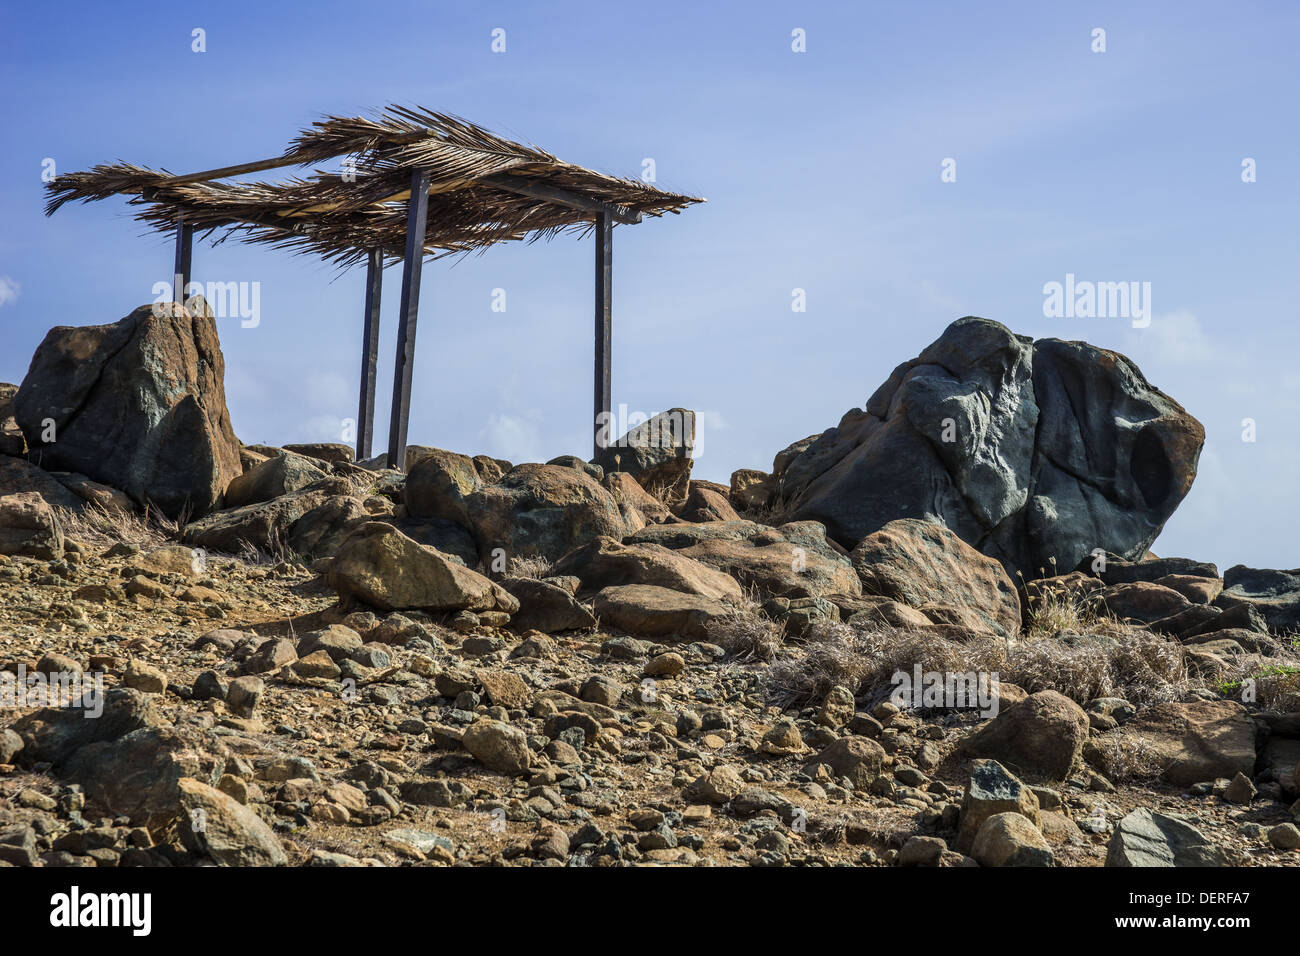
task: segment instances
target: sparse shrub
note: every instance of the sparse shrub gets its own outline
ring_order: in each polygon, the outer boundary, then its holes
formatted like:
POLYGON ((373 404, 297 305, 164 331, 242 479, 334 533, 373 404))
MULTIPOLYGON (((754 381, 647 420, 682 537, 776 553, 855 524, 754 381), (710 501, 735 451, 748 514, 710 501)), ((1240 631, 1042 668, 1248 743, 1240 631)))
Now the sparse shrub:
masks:
POLYGON ((541 579, 551 575, 553 564, 543 556, 538 555, 522 558, 514 557, 509 560, 510 574, 515 577, 541 579))

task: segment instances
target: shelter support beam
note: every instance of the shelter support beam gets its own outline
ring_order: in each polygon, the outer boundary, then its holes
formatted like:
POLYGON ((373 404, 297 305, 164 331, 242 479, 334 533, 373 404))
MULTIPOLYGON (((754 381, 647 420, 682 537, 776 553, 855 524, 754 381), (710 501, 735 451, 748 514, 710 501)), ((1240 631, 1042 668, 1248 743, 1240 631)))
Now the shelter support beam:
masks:
POLYGON ((417 169, 412 172, 401 290, 392 407, 388 444, 388 467, 404 471, 417 324, 421 274, 427 225, 428 194, 430 175, 427 170, 417 169))
POLYGON ((604 442, 616 439, 610 417, 612 405, 611 349, 612 345, 612 247, 613 215, 608 211, 597 212, 595 226, 595 323, 594 380, 594 455, 599 455, 604 442))
POLYGON ((367 266, 360 391, 356 436, 356 459, 360 461, 371 457, 374 429, 375 396, 380 324, 380 312, 383 260, 382 250, 373 248, 370 252, 367 266))
POLYGON ((191 279, 193 226, 183 221, 177 226, 174 265, 173 288, 173 302, 183 305, 186 300, 186 291, 191 279))

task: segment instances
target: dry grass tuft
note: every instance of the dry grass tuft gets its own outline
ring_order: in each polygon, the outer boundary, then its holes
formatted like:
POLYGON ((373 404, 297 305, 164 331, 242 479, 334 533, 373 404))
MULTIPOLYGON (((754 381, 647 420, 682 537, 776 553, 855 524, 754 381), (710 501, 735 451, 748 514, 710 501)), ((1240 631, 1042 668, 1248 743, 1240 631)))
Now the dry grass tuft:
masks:
POLYGON ((80 511, 56 506, 54 511, 65 536, 82 542, 100 545, 123 543, 139 546, 143 550, 151 550, 177 540, 180 530, 178 524, 146 508, 143 512, 126 512, 116 509, 111 510, 94 503, 87 503, 80 511))
POLYGON ((796 640, 783 640, 780 625, 763 619, 736 619, 718 625, 714 639, 739 660, 768 662, 772 698, 779 706, 803 706, 823 699, 833 686, 844 686, 869 705, 887 698, 894 688, 893 675, 899 671, 910 673, 918 664, 922 671, 996 673, 1001 681, 1019 685, 1027 691, 1055 690, 1082 705, 1098 697, 1119 696, 1139 706, 1164 701, 1185 699, 1207 685, 1189 673, 1182 645, 1141 629, 1120 627, 1112 633, 1094 633, 1008 645, 1003 639, 982 635, 960 642, 930 632, 900 628, 856 628, 843 623, 815 625, 796 640))
POLYGON ((511 576, 536 579, 541 579, 551 575, 553 566, 549 560, 539 555, 525 558, 511 558, 509 564, 511 576))

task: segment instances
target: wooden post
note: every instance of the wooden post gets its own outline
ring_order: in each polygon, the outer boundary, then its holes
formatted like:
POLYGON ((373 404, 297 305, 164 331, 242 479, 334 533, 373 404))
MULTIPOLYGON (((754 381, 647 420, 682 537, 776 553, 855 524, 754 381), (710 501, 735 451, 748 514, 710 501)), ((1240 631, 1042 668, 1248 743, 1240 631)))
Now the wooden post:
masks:
POLYGON ((356 460, 361 461, 371 457, 374 427, 374 413, 380 322, 380 310, 383 262, 382 250, 373 248, 370 252, 367 268, 360 391, 356 438, 356 460))
POLYGON ((417 169, 412 173, 399 314, 399 320, 388 450, 388 467, 404 471, 418 312, 421 272, 426 234, 428 197, 430 174, 427 170, 417 169))
MULTIPOLYGON (((594 456, 599 456, 603 447, 601 429, 613 429, 610 414, 612 410, 611 354, 612 338, 612 291, 612 243, 613 217, 609 211, 597 212, 595 227, 596 250, 595 271, 595 341, 594 364, 594 456)), ((606 430, 606 439, 612 443, 618 436, 606 430)))
POLYGON ((186 300, 185 291, 191 279, 192 245, 193 226, 183 221, 177 227, 174 264, 173 301, 183 305, 186 300))

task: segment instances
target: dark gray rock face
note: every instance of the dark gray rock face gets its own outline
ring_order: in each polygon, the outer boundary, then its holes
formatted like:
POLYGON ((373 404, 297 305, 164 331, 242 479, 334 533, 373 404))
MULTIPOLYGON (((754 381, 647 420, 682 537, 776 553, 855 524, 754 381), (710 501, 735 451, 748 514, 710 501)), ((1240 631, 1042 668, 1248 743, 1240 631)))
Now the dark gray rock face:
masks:
POLYGON ((1289 633, 1300 629, 1300 569, 1287 570, 1255 569, 1238 564, 1224 573, 1224 589, 1213 603, 1227 612, 1237 610, 1237 614, 1247 614, 1253 610, 1263 618, 1270 630, 1276 633, 1289 633))
POLYGON ((968 316, 954 323, 916 358, 899 366, 862 408, 852 410, 780 468, 780 496, 793 520, 820 520, 834 539, 848 548, 894 519, 936 517, 971 545, 1015 571, 1037 577, 1039 568, 1071 568, 1097 547, 1131 560, 1141 557, 1190 488, 1205 435, 1202 426, 1177 403, 1149 384, 1131 360, 1085 343, 1017 336, 996 322, 968 316))
POLYGON ((121 490, 141 505, 150 503, 173 519, 186 512, 201 517, 218 506, 227 486, 242 471, 239 451, 226 408, 223 380, 225 366, 212 316, 190 314, 184 308, 143 306, 111 326, 55 327, 47 333, 13 402, 14 415, 34 459, 46 470, 72 471, 121 490))

